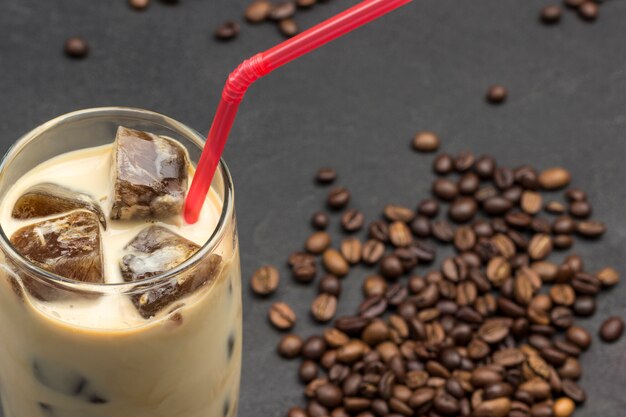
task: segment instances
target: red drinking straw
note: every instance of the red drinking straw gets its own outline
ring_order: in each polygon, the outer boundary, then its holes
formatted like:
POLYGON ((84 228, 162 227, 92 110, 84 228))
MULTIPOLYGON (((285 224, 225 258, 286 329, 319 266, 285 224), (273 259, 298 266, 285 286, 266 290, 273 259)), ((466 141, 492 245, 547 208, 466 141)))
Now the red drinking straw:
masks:
POLYGON ((258 54, 240 64, 230 75, 225 85, 220 102, 211 127, 185 203, 184 216, 187 223, 192 224, 198 220, 200 213, 234 121, 240 103, 249 86, 257 80, 279 67, 363 25, 372 21, 397 8, 413 0, 365 0, 357 5, 266 51, 258 54))

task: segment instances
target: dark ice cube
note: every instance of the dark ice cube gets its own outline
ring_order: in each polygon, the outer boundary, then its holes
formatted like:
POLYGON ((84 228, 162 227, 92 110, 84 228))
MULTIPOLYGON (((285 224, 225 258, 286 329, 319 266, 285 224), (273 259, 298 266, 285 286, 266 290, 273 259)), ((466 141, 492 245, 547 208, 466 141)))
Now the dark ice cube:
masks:
POLYGON ((126 128, 119 126, 114 144, 112 165, 114 186, 113 195, 113 202, 109 218, 122 220, 165 217, 181 213, 187 188, 188 160, 185 149, 175 141, 149 133, 126 128))
MULTIPOLYGON (((128 282, 134 282, 144 280, 165 272, 181 264, 199 250, 199 246, 162 226, 154 225, 143 230, 124 249, 125 254, 120 263, 123 279, 128 282)), ((148 318, 155 315, 158 311, 201 287, 218 275, 222 267, 221 256, 213 254, 209 256, 199 264, 191 267, 172 280, 166 282, 158 287, 153 287, 143 291, 141 286, 136 287, 137 293, 131 297, 133 302, 143 317, 148 318)))
POLYGON ((26 226, 13 233, 10 240, 12 244, 19 253, 41 268, 66 278, 92 283, 104 283, 103 272, 103 261, 101 247, 100 231, 98 218, 94 213, 84 210, 77 210, 65 215, 26 226))
POLYGON ((77 192, 57 184, 51 183, 41 183, 31 187, 18 199, 13 208, 12 213, 12 217, 18 219, 28 219, 47 216, 69 212, 78 209, 85 209, 91 211, 97 215, 104 228, 106 229, 106 223, 105 216, 99 204, 90 196, 86 194, 77 192))

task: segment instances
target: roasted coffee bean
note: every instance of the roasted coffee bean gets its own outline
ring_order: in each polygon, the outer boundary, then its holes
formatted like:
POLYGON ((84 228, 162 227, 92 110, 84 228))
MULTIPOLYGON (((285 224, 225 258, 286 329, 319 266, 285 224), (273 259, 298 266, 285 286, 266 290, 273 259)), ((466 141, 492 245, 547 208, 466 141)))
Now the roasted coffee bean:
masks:
POLYGON ((458 196, 459 192, 458 185, 454 182, 446 178, 438 178, 433 182, 432 191, 435 196, 442 200, 446 201, 450 201, 454 199, 458 196))
POLYGON ((319 336, 310 336, 304 343, 302 350, 302 356, 307 359, 314 360, 319 360, 326 351, 327 347, 325 340, 319 336))
POLYGON ((553 222, 552 227, 552 231, 557 234, 570 234, 576 231, 576 223, 571 217, 567 216, 560 216, 553 222))
POLYGON ((572 416, 573 412, 574 412, 576 407, 574 402, 571 398, 563 397, 558 399, 554 403, 552 410, 554 417, 568 417, 572 416))
POLYGON ((363 244, 362 255, 362 259, 365 264, 372 265, 378 263, 384 254, 385 250, 384 244, 375 239, 370 239, 363 244))
POLYGON ((330 190, 327 197, 327 203, 329 207, 336 210, 344 208, 348 204, 350 200, 350 193, 346 188, 342 187, 337 187, 330 190))
POLYGON ((579 218, 588 218, 592 212, 592 208, 589 202, 585 201, 575 201, 570 204, 569 211, 572 216, 579 218))
POLYGON ((587 21, 592 21, 596 20, 599 14, 599 8, 598 4, 592 1, 588 0, 583 2, 578 9, 578 13, 581 18, 587 21))
POLYGON ((278 352, 281 356, 285 358, 290 359, 294 358, 300 355, 303 345, 303 341, 299 336, 292 334, 288 334, 283 337, 280 342, 278 346, 278 352))
POLYGON ((546 234, 550 233, 551 227, 550 223, 546 218, 540 217, 535 217, 531 223, 530 228, 536 233, 542 233, 546 234))
POLYGON ((415 150, 419 152, 434 152, 439 148, 440 144, 440 139, 435 133, 428 131, 417 132, 412 141, 412 145, 415 150))
POLYGON ((294 19, 288 18, 279 21, 278 26, 281 33, 286 37, 292 37, 300 33, 300 29, 298 25, 294 19))
POLYGON ((78 59, 83 58, 87 56, 89 52, 89 46, 87 42, 83 39, 78 37, 73 37, 66 40, 64 45, 64 49, 67 56, 78 59))
POLYGON ((291 328, 295 325, 296 321, 296 315, 290 307, 286 304, 282 302, 275 302, 270 308, 268 312, 268 316, 270 321, 273 326, 280 330, 286 330, 291 328))
POLYGON ((473 195, 478 189, 480 185, 480 180, 478 176, 472 172, 468 172, 462 176, 458 183, 458 188, 461 194, 469 195, 473 195))
POLYGON ((533 191, 524 191, 522 195, 520 204, 523 211, 530 214, 536 214, 540 212, 543 204, 541 194, 533 191))
POLYGON ((417 216, 411 223, 411 230, 415 236, 422 238, 430 237, 431 233, 431 224, 427 217, 421 216, 417 216))
POLYGON ((521 200, 522 194, 523 194, 523 190, 521 187, 517 186, 512 187, 502 192, 502 197, 503 197, 508 200, 514 205, 518 204, 521 200))
POLYGON ((565 284, 555 284, 550 290, 550 296, 555 304, 567 306, 572 306, 575 301, 576 295, 571 285, 565 284))
POLYGON ((328 274, 323 277, 319 282, 318 289, 319 293, 332 295, 336 297, 340 296, 341 290, 341 282, 335 275, 328 274))
POLYGON ((362 330, 366 327, 370 320, 362 317, 340 317, 335 322, 335 327, 342 332, 353 336, 361 333, 362 330))
POLYGON ((436 239, 444 243, 449 243, 453 240, 454 236, 454 231, 451 225, 447 221, 443 220, 437 220, 432 223, 432 233, 436 239))
POLYGON ((319 1, 317 0, 296 0, 296 5, 301 8, 306 8, 311 7, 317 3, 319 1))
POLYGON ((331 242, 331 237, 327 232, 323 231, 312 233, 309 237, 305 243, 305 249, 309 252, 313 254, 320 254, 324 252, 330 246, 331 242))
POLYGON ((500 215, 504 214, 512 208, 512 203, 508 200, 502 197, 494 196, 496 197, 491 197, 484 201, 483 205, 483 209, 487 214, 492 215, 500 215))
POLYGON ((456 248, 460 251, 466 251, 471 250, 474 246, 476 242, 476 235, 472 228, 465 226, 457 228, 454 234, 454 244, 456 248))
POLYGON ((581 349, 573 343, 569 341, 561 339, 554 340, 554 347, 563 352, 571 357, 579 357, 581 353, 581 349))
POLYGON ((620 339, 624 331, 624 320, 619 317, 612 317, 603 322, 599 334, 602 340, 607 343, 611 343, 615 342, 620 339))
POLYGON ((611 287, 619 283, 620 277, 619 272, 614 269, 615 268, 607 267, 599 271, 596 276, 603 286, 607 287, 611 287))
POLYGON ((474 197, 479 203, 483 204, 487 199, 498 196, 498 191, 493 186, 489 185, 482 187, 478 189, 474 195, 474 197))
POLYGON ((511 323, 504 319, 489 319, 482 325, 478 331, 478 336, 482 338, 486 342, 492 344, 500 342, 506 338, 509 334, 510 328, 511 323))
POLYGON ((544 259, 551 253, 552 249, 552 241, 550 235, 540 233, 533 236, 529 244, 528 249, 528 253, 531 259, 536 260, 540 260, 544 259))
POLYGON ((493 104, 500 104, 506 100, 508 94, 507 90, 504 86, 498 85, 491 85, 488 90, 486 96, 487 101, 493 104))
POLYGON ((287 414, 287 417, 310 417, 305 410, 299 407, 293 407, 291 408, 290 408, 287 414))
POLYGON ((323 212, 315 212, 311 219, 311 225, 316 229, 320 230, 324 230, 328 227, 330 220, 328 214, 327 214, 323 212))
POLYGON ((329 347, 336 348, 342 346, 346 344, 350 341, 349 337, 341 331, 335 328, 328 328, 324 330, 324 339, 329 347))
POLYGON ((387 307, 387 300, 383 296, 377 295, 369 298, 363 301, 359 307, 359 316, 369 319, 382 315, 386 311, 387 307))
POLYGON ((288 265, 292 267, 299 265, 315 265, 315 257, 310 254, 303 252, 294 252, 289 256, 288 261, 288 265))
POLYGON ((569 188, 565 193, 565 195, 568 201, 573 202, 579 201, 583 201, 587 200, 587 195, 583 190, 576 188, 569 188))
POLYGON ((399 283, 395 283, 389 287, 385 293, 385 297, 388 303, 388 305, 396 307, 403 303, 407 298, 408 294, 408 290, 405 285, 399 283))
POLYGON ((412 241, 412 235, 410 230, 406 223, 399 221, 394 221, 389 227, 389 239, 395 247, 405 247, 409 245, 412 241))
POLYGON ((128 2, 130 6, 136 10, 140 10, 138 11, 145 10, 150 4, 150 0, 129 0, 128 2))
POLYGON ((542 171, 539 175, 538 180, 541 187, 546 190, 553 190, 562 188, 568 185, 571 180, 571 176, 569 172, 563 168, 559 167, 555 167, 542 171))
POLYGON ((459 409, 459 404, 457 399, 447 393, 443 393, 436 396, 433 402, 433 406, 438 413, 444 416, 457 416, 459 409))
POLYGON ((353 265, 358 263, 361 261, 362 253, 362 245, 359 239, 353 238, 348 238, 341 241, 340 251, 343 256, 349 264, 353 265))
POLYGON ((349 232, 354 232, 360 230, 363 226, 365 219, 364 215, 359 211, 355 209, 351 209, 342 214, 341 220, 341 224, 344 231, 349 232))
POLYGON ((331 248, 326 250, 323 254, 322 259, 323 264, 327 271, 334 275, 338 277, 342 277, 346 275, 350 271, 350 267, 348 263, 339 251, 331 248))
POLYGON ((584 390, 572 380, 568 379, 563 380, 562 389, 564 394, 566 395, 578 404, 582 404, 586 399, 586 395, 584 390))
POLYGON ((556 23, 560 20, 562 13, 562 9, 558 6, 553 5, 551 6, 547 6, 543 9, 542 9, 540 17, 543 22, 547 24, 552 24, 556 23))
POLYGON ((601 283, 599 279, 592 275, 582 272, 576 274, 571 282, 571 286, 577 294, 590 295, 596 295, 601 289, 601 283))
MULTIPOLYGON (((364 342, 371 346, 375 346, 387 340, 388 340, 390 332, 388 327, 383 320, 374 320, 364 329, 361 337, 364 342)), ((380 307, 384 301, 379 298, 375 301, 379 304, 373 304, 366 307, 361 306, 362 316, 371 313, 372 317, 378 316, 377 312, 373 312, 374 309, 380 307)), ((386 304, 384 304, 384 308, 386 308, 386 304)))
POLYGON ((577 224, 577 233, 583 237, 592 239, 597 238, 604 234, 606 231, 606 226, 601 222, 597 221, 588 221, 583 221, 577 224))
POLYGON ((477 159, 476 163, 474 168, 479 177, 483 179, 488 179, 492 178, 496 169, 496 162, 494 158, 488 155, 483 155, 477 159))
POLYGON ((214 33, 215 38, 222 41, 226 41, 234 39, 240 32, 240 28, 239 24, 233 21, 228 21, 217 27, 214 33))
POLYGON ((309 283, 314 280, 317 272, 316 268, 314 264, 304 263, 300 263, 292 266, 292 273, 295 280, 301 283, 309 283))
POLYGON ((506 223, 510 226, 517 229, 524 229, 530 226, 532 221, 532 217, 528 214, 523 212, 515 211, 511 211, 505 214, 505 219, 506 223))
POLYGON ((467 151, 461 151, 456 157, 454 163, 455 170, 459 172, 463 172, 467 171, 473 167, 475 161, 475 157, 471 152, 467 151))
POLYGON ((295 14, 296 10, 296 5, 291 1, 287 0, 273 5, 268 15, 269 18, 276 21, 280 21, 291 17, 295 14))
POLYGON ((495 170, 494 175, 494 182, 497 188, 501 190, 505 190, 511 188, 514 182, 514 175, 513 171, 509 168, 504 167, 500 167, 495 170))
POLYGON ((381 296, 385 293, 387 288, 387 284, 383 277, 376 275, 368 276, 363 283, 363 292, 366 297, 381 296))
POLYGON ((589 296, 578 296, 573 306, 573 310, 576 315, 583 317, 588 317, 594 314, 596 310, 596 303, 593 297, 589 296))
POLYGON ((565 206, 561 203, 556 201, 551 201, 546 204, 545 209, 547 211, 553 214, 563 214, 566 210, 565 206))
POLYGON ((560 306, 554 308, 551 313, 550 317, 553 324, 558 327, 565 329, 570 327, 573 323, 574 318, 572 312, 569 308, 560 306))
POLYGON ((263 266, 254 273, 251 279, 251 287, 254 293, 258 295, 263 295, 263 296, 271 294, 278 288, 280 277, 278 270, 272 266, 263 266))
POLYGON ((382 242, 387 242, 389 238, 389 227, 387 222, 380 220, 375 221, 371 222, 368 228, 368 233, 370 238, 376 239, 382 242))
POLYGON ((484 388, 483 396, 484 400, 489 400, 506 397, 510 398, 513 394, 513 388, 510 384, 503 382, 499 382, 489 385, 484 388))
POLYGON ((257 23, 265 21, 268 17, 272 7, 271 3, 267 0, 255 0, 246 8, 245 15, 246 20, 251 23, 257 23))
POLYGON ((303 383, 307 384, 316 378, 317 378, 319 372, 319 368, 317 364, 313 361, 309 360, 304 360, 300 365, 298 374, 300 379, 303 383))
POLYGON ((324 323, 330 321, 334 316, 336 312, 337 306, 337 298, 333 295, 326 293, 320 293, 313 301, 311 307, 311 313, 314 319, 320 323, 324 323))
POLYGON ((316 399, 324 406, 331 409, 339 406, 342 402, 343 394, 340 388, 333 384, 329 383, 322 385, 317 388, 315 394, 316 399))
POLYGON ((426 199, 422 200, 418 206, 418 213, 423 216, 431 218, 436 217, 439 211, 439 204, 436 200, 432 199, 426 199))
POLYGON ((382 257, 380 261, 380 272, 385 278, 390 279, 395 279, 401 276, 405 272, 399 258, 393 255, 387 255, 382 257))
POLYGON ((451 219, 457 222, 466 222, 472 219, 475 215, 477 211, 477 205, 475 200, 471 198, 467 197, 461 197, 454 200, 450 205, 448 214, 451 219))
POLYGON ((567 358, 566 354, 554 348, 550 347, 545 348, 540 350, 540 355, 549 363, 555 366, 559 366, 563 364, 567 358))
POLYGON ((568 379, 577 380, 581 377, 582 373, 582 368, 580 363, 576 358, 568 357, 563 365, 558 369, 558 373, 561 378, 568 379))
POLYGON ((450 173, 454 168, 454 162, 451 156, 445 152, 441 154, 437 155, 433 163, 433 170, 438 174, 442 175, 450 173))
POLYGON ((491 259, 488 264, 486 271, 486 275, 489 281, 496 287, 500 287, 511 275, 511 268, 509 262, 503 257, 498 256, 491 259))
POLYGON ((414 211, 406 207, 401 206, 397 205, 386 205, 383 212, 385 216, 388 220, 392 222, 399 221, 406 223, 411 222, 415 216, 414 211))

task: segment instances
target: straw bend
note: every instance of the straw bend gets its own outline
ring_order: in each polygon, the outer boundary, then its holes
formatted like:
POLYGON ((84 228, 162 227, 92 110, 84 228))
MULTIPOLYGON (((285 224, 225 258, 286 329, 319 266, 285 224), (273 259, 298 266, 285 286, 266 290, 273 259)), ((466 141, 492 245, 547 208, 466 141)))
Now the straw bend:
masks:
POLYGON ((237 103, 241 102, 245 93, 250 86, 252 84, 260 78, 268 74, 271 70, 267 64, 263 53, 259 53, 242 62, 229 76, 223 91, 222 96, 225 101, 232 103, 237 103))

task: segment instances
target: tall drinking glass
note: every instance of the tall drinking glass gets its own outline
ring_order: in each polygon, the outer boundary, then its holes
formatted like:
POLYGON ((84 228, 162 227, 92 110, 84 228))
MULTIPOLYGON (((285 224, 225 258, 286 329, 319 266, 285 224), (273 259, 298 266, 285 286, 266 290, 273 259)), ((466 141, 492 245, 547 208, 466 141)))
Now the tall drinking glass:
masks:
MULTIPOLYGON (((95 284, 70 280, 45 271, 22 256, 13 248, 4 230, 0 229, 0 389, 4 417, 230 417, 236 415, 241 363, 242 329, 241 280, 232 180, 226 166, 222 161, 212 185, 219 215, 217 226, 206 243, 189 259, 168 272, 139 282, 112 284, 95 284), (202 276, 203 285, 166 306, 160 314, 140 320, 107 320, 110 316, 122 317, 129 300, 153 296, 166 286, 202 276)), ((49 121, 22 137, 6 154, 0 166, 0 200, 17 180, 37 165, 63 153, 112 143, 119 125, 176 139, 186 148, 193 164, 197 162, 204 144, 202 136, 192 129, 165 116, 140 109, 120 108, 101 108, 78 111, 49 121)))

